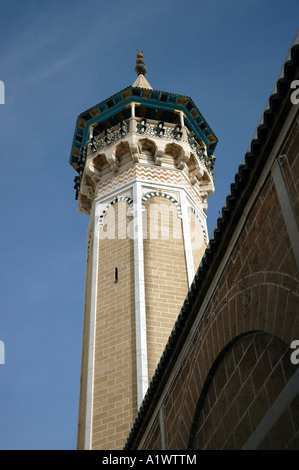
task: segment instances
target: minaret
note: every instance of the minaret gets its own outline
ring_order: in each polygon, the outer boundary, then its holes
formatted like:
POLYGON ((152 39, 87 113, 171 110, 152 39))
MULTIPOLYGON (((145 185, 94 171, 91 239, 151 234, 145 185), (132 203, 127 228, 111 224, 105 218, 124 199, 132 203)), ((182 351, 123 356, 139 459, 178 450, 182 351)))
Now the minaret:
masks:
POLYGON ((74 180, 79 211, 89 215, 83 337, 78 434, 78 449, 122 449, 125 441, 175 322, 208 242, 206 218, 207 197, 214 192, 213 170, 217 138, 190 97, 154 90, 145 78, 146 70, 142 52, 138 51, 135 71, 138 75, 135 83, 82 113, 78 116, 72 147, 70 162, 78 173, 74 180))

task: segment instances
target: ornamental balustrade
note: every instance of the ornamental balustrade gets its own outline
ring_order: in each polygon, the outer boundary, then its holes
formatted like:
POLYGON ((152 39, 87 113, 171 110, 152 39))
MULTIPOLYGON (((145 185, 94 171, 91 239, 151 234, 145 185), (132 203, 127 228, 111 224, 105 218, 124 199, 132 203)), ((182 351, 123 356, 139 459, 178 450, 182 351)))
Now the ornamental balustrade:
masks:
MULTIPOLYGON (((185 127, 183 128, 179 125, 167 123, 167 124, 161 121, 148 120, 141 118, 136 118, 135 120, 137 124, 135 132, 141 135, 169 140, 175 140, 179 142, 187 142, 200 160, 206 170, 212 172, 215 161, 215 156, 207 156, 206 147, 198 142, 194 134, 185 127)), ((119 124, 92 138, 90 144, 90 150, 92 154, 107 147, 122 139, 130 133, 130 123, 131 119, 123 121, 119 124)))

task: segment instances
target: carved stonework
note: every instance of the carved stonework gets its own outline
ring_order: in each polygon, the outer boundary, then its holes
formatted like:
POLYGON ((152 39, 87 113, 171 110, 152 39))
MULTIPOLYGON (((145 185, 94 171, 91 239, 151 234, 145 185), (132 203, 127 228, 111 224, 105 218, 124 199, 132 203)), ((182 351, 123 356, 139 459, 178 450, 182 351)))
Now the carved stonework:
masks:
POLYGON ((213 174, 211 170, 214 164, 215 156, 208 157, 205 146, 198 143, 192 134, 184 127, 159 121, 147 121, 143 119, 134 118, 116 126, 95 137, 91 135, 90 139, 87 143, 80 165, 80 171, 76 185, 79 202, 78 206, 80 211, 89 213, 95 196, 99 191, 95 188, 100 188, 105 181, 109 181, 135 165, 157 167, 182 172, 187 180, 194 189, 204 209, 207 207, 207 196, 214 192, 213 174))

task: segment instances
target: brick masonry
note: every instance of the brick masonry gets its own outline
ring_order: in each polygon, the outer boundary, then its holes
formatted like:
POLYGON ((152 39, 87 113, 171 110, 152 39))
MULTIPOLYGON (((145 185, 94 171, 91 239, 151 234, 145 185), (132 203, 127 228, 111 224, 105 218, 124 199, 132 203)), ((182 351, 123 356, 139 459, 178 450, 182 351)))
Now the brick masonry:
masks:
MULTIPOLYGON (((230 246, 231 254, 219 278, 202 316, 198 322, 192 338, 186 347, 171 381, 164 392, 163 409, 166 449, 178 450, 187 449, 241 449, 265 417, 298 368, 290 359, 291 353, 290 344, 295 339, 299 339, 299 283, 298 269, 273 179, 270 170, 259 191, 251 200, 251 206, 246 220, 234 246, 230 246)), ((261 439, 256 448, 265 449, 299 449, 299 406, 298 395, 285 408, 271 428, 261 439)), ((284 142, 281 163, 285 180, 294 212, 298 215, 299 162, 298 123, 295 123, 284 142)), ((159 417, 160 412, 156 411, 149 428, 144 434, 140 449, 161 449, 162 441, 159 417)))
POLYGON ((186 264, 182 226, 182 220, 178 217, 177 210, 173 203, 162 197, 157 196, 149 199, 145 205, 147 221, 147 232, 144 243, 145 298, 146 302, 147 336, 149 379, 153 376, 154 372, 165 347, 167 341, 188 290, 186 264))
MULTIPOLYGON (((195 434, 192 438, 191 447, 198 449, 241 449, 284 388, 294 372, 294 367, 289 360, 291 352, 288 346, 277 337, 263 333, 254 333, 245 336, 236 341, 222 359, 210 381, 203 403, 199 405, 195 434)), ((258 448, 263 449, 292 448, 296 440, 293 433, 297 430, 296 423, 292 423, 294 417, 290 414, 290 419, 278 433, 275 428, 267 435, 258 448)))
POLYGON ((294 211, 298 221, 299 219, 299 184, 298 180, 299 168, 299 158, 298 154, 299 142, 299 126, 296 126, 290 134, 286 140, 282 149, 281 154, 282 155, 281 160, 282 168, 284 177, 289 191, 289 195, 292 201, 294 211))
MULTIPOLYGON (((97 305, 94 389, 93 406, 93 434, 92 449, 108 448, 112 450, 120 448, 128 432, 130 425, 137 411, 136 380, 135 312, 134 265, 134 241, 122 231, 118 232, 118 221, 127 211, 128 203, 120 202, 108 210, 105 216, 105 228, 116 227, 115 238, 104 238, 103 231, 99 232, 102 236, 99 242, 99 247, 97 305), (115 282, 115 268, 118 268, 118 282, 115 282)), ((126 217, 126 228, 130 223, 131 217, 126 217)))

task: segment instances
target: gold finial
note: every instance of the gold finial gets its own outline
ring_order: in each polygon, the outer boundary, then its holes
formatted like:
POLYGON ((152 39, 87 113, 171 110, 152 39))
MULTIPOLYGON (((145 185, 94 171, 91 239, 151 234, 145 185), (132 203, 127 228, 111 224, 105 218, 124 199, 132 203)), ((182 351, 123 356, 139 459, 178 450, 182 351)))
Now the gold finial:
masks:
POLYGON ((145 75, 147 71, 147 66, 146 68, 145 63, 143 57, 143 51, 140 51, 137 49, 138 52, 137 57, 135 71, 137 75, 138 75, 142 74, 145 75))

